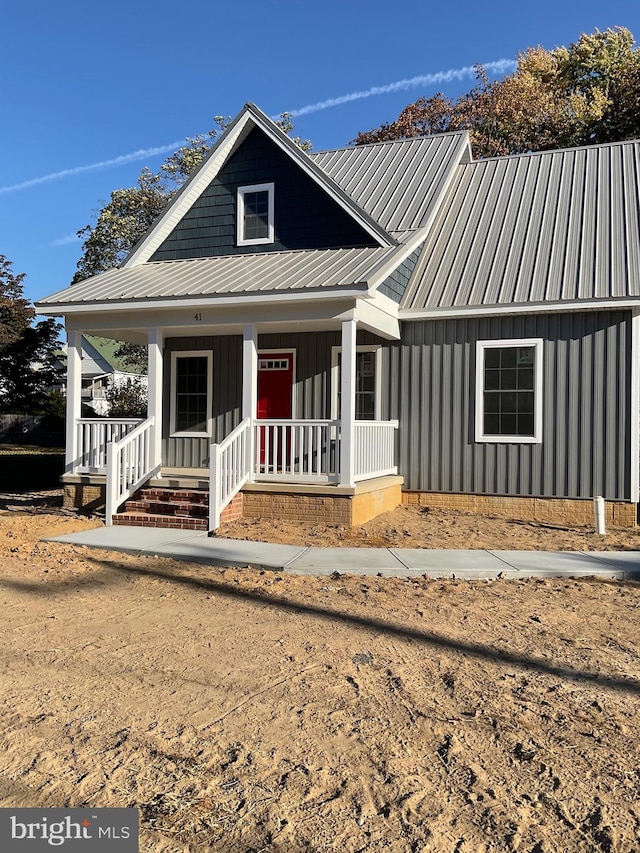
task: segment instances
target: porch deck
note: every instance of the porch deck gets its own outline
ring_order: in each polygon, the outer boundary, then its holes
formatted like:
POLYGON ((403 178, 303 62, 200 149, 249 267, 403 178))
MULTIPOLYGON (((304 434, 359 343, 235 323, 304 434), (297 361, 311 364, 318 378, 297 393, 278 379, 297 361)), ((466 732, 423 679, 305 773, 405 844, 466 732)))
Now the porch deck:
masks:
POLYGON ((235 513, 241 505, 240 515, 307 520, 351 525, 360 523, 399 504, 401 480, 394 465, 396 422, 364 421, 355 424, 352 462, 348 479, 342 476, 341 463, 343 457, 340 421, 246 419, 220 444, 211 444, 211 468, 169 468, 151 464, 150 448, 154 445, 154 422, 152 418, 145 421, 104 419, 78 419, 76 426, 77 456, 64 477, 66 506, 86 505, 88 496, 94 506, 104 494, 106 520, 109 525, 121 505, 134 497, 141 487, 207 492, 210 511, 209 531, 219 526, 225 510, 238 494, 235 513))

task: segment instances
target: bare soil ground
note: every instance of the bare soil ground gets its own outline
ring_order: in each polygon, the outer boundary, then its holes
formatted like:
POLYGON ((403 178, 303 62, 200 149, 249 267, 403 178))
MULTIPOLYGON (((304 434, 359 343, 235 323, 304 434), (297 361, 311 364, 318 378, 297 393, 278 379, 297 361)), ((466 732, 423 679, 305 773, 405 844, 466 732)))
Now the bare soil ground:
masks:
POLYGON ((604 536, 596 535, 593 528, 583 527, 570 528, 538 523, 529 523, 475 515, 466 513, 405 506, 386 513, 357 528, 296 523, 255 519, 244 519, 222 525, 218 530, 219 537, 275 542, 320 547, 394 547, 442 549, 470 549, 586 551, 603 550, 640 550, 640 529, 609 528, 604 536))
POLYGON ((46 497, 5 496, 0 514, 0 643, 2 662, 0 749, 0 806, 137 806, 141 814, 141 851, 338 851, 586 853, 629 853, 640 850, 640 586, 630 582, 547 580, 475 582, 386 579, 338 575, 328 578, 285 576, 255 570, 223 569, 40 542, 40 537, 94 526, 101 522, 65 514, 46 497))

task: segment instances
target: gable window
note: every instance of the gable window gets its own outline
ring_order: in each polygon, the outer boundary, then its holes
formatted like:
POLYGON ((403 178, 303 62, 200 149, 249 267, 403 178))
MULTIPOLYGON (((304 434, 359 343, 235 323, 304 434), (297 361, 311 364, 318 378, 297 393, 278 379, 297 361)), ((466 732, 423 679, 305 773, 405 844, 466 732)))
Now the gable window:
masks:
POLYGON ((237 194, 237 245, 242 246, 247 245, 266 244, 274 242, 274 183, 265 183, 238 187, 237 194))
MULTIPOLYGON (((356 347, 356 420, 380 420, 381 400, 381 380, 380 359, 382 350, 379 345, 365 345, 356 347)), ((332 419, 341 418, 341 347, 332 347, 332 419)))
POLYGON ((170 428, 172 436, 205 437, 211 435, 212 400, 211 381, 212 353, 193 351, 191 352, 172 352, 172 390, 170 416, 170 428))
POLYGON ((515 339, 498 341, 478 341, 476 355, 476 442, 515 443, 542 443, 542 339, 515 339))

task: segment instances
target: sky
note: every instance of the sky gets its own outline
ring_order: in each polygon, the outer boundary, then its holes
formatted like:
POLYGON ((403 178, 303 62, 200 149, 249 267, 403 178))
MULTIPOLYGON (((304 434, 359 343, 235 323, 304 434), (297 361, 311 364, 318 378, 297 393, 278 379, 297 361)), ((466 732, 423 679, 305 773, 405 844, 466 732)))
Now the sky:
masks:
POLYGON ((538 44, 547 49, 576 42, 580 34, 624 25, 640 40, 640 4, 635 0, 539 0, 534 4, 466 2, 443 3, 409 0, 396 4, 377 0, 326 0, 310 3, 275 0, 167 4, 161 0, 111 0, 107 3, 37 0, 33 3, 0 0, 3 37, 0 70, 0 254, 12 261, 14 273, 25 273, 25 294, 32 302, 69 285, 82 249, 75 232, 91 223, 113 190, 134 185, 143 165, 155 170, 182 141, 212 128, 214 115, 235 116, 249 100, 272 117, 286 111, 296 113, 294 134, 311 140, 314 151, 345 146, 360 132, 393 120, 407 104, 440 91, 454 98, 473 86, 472 65, 488 64, 496 78, 513 69, 518 53, 538 44))

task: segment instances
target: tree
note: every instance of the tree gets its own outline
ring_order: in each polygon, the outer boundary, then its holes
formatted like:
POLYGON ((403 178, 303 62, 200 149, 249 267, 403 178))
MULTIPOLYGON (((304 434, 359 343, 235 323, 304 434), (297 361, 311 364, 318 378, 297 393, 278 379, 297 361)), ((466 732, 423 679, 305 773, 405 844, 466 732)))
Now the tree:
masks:
POLYGON ((31 321, 35 315, 34 309, 23 295, 23 288, 22 284, 25 274, 14 275, 12 271, 12 263, 4 256, 0 254, 0 350, 16 341, 31 321))
POLYGON ((640 49, 634 47, 634 37, 628 29, 616 28, 581 35, 576 43, 548 51, 540 47, 528 49, 518 56, 516 72, 497 81, 489 81, 482 66, 476 66, 476 86, 456 100, 451 100, 439 93, 428 99, 421 98, 406 107, 395 121, 357 135, 355 145, 464 129, 469 131, 475 156, 486 157, 621 140, 640 136, 640 49))
POLYGON ((147 387, 139 377, 129 377, 120 382, 111 384, 105 391, 105 397, 108 407, 109 417, 116 418, 147 418, 147 387))
POLYGON ((0 411, 29 414, 41 414, 49 409, 48 401, 51 389, 61 382, 62 369, 57 358, 59 325, 51 318, 34 324, 35 312, 30 302, 24 297, 22 284, 25 274, 13 275, 12 264, 0 254, 0 411))

